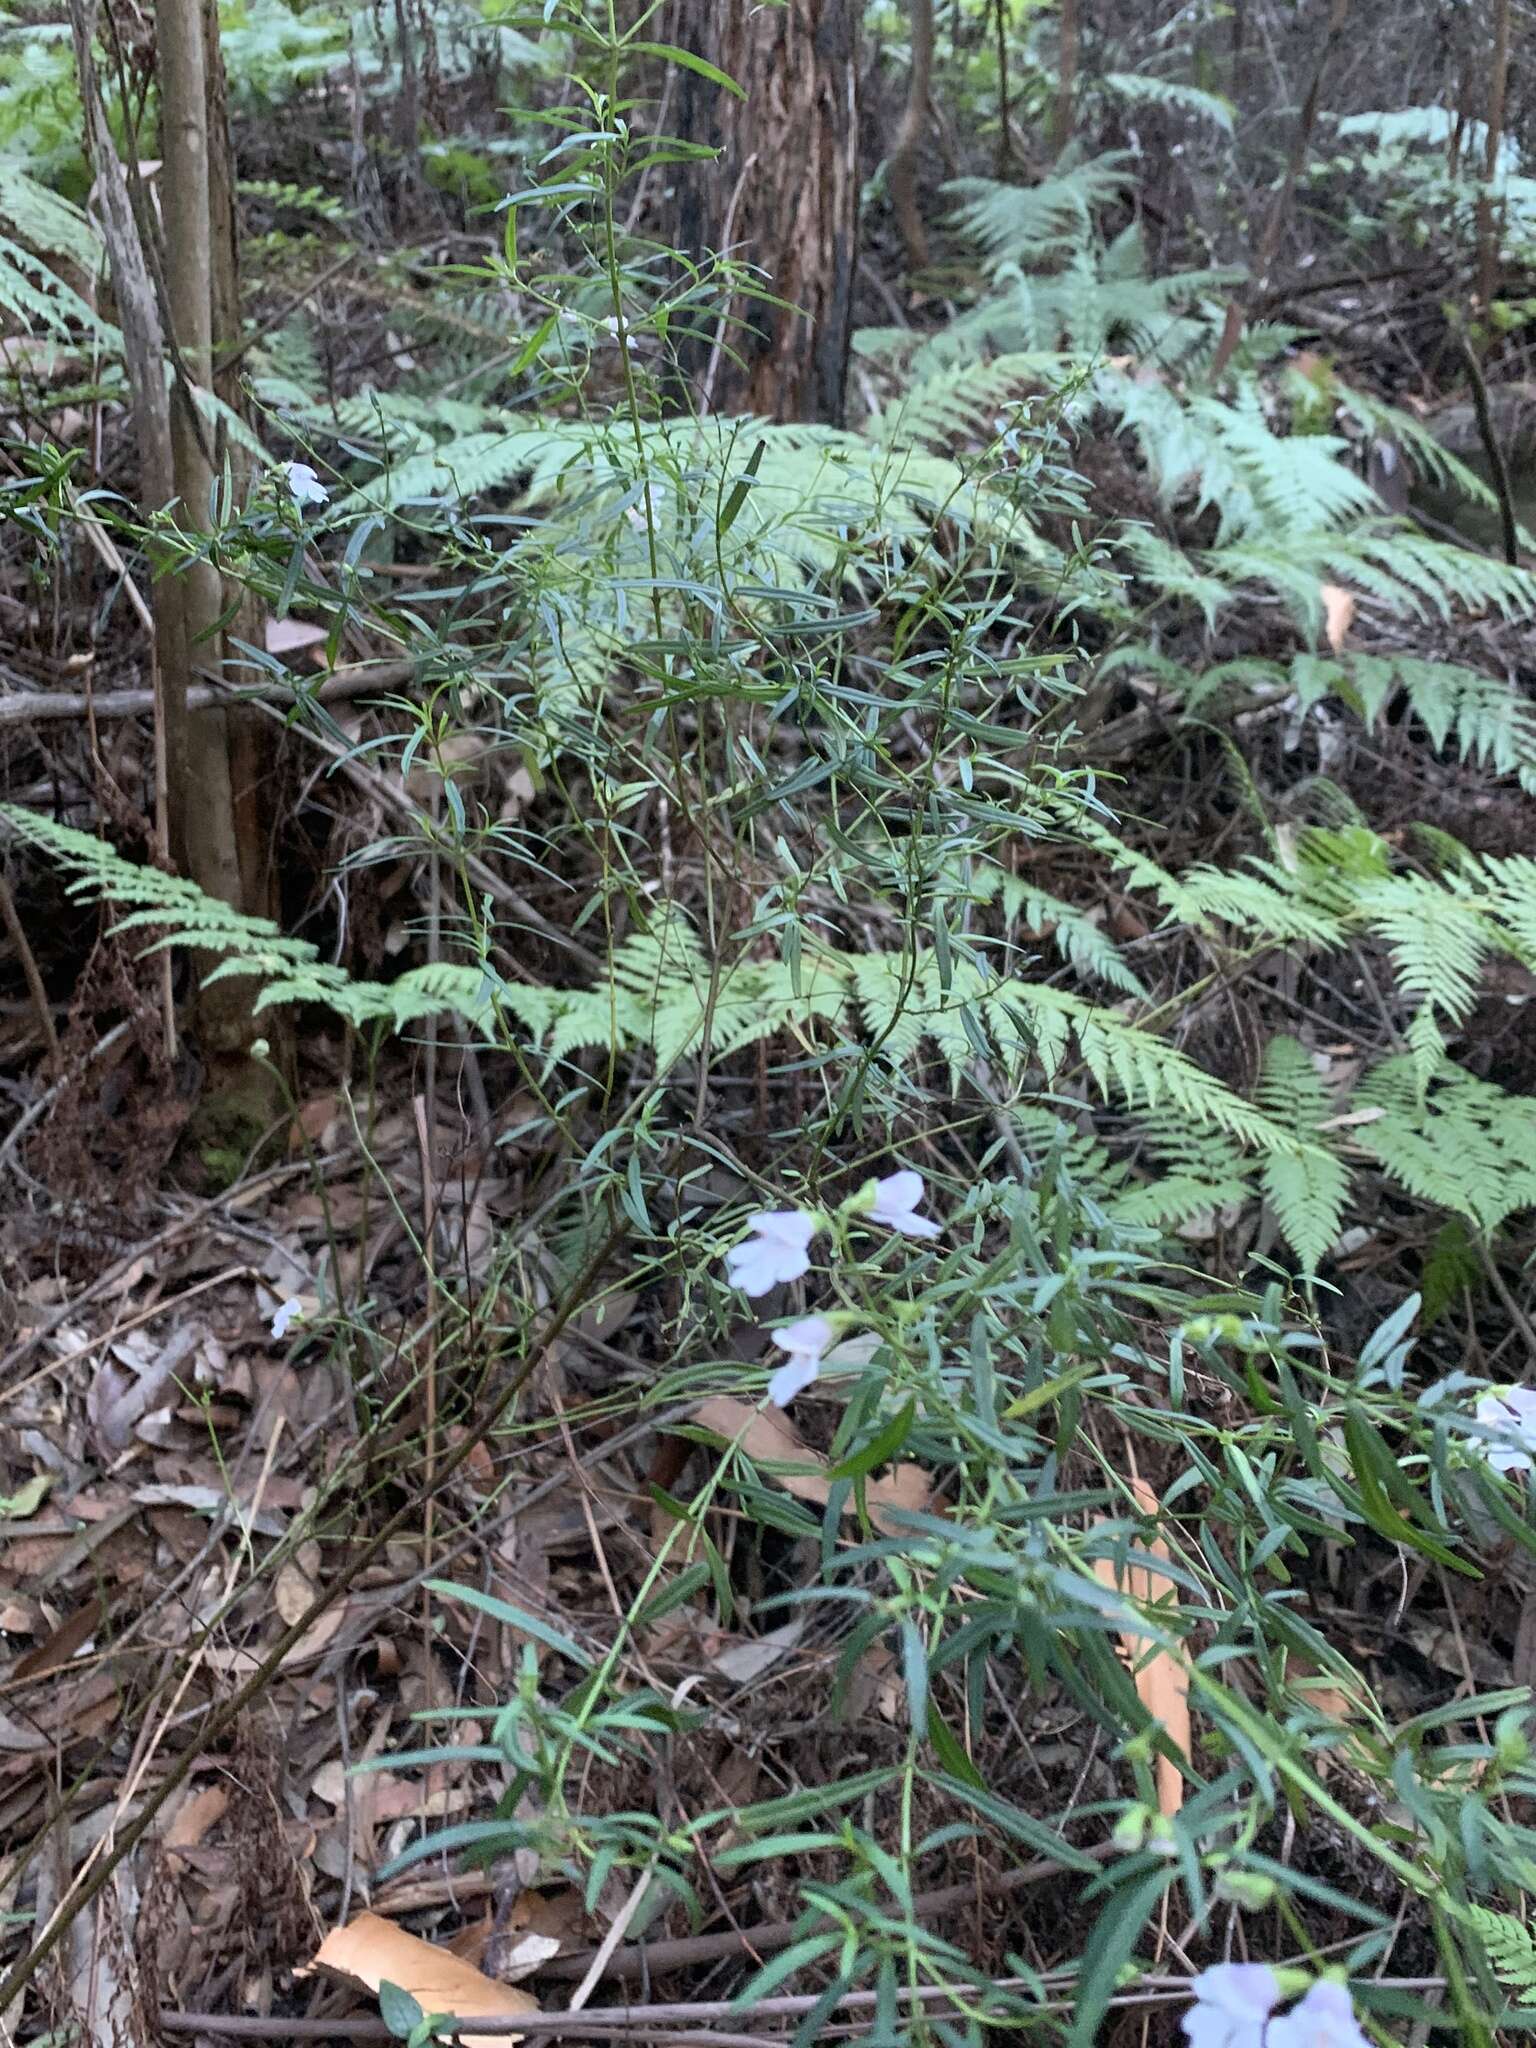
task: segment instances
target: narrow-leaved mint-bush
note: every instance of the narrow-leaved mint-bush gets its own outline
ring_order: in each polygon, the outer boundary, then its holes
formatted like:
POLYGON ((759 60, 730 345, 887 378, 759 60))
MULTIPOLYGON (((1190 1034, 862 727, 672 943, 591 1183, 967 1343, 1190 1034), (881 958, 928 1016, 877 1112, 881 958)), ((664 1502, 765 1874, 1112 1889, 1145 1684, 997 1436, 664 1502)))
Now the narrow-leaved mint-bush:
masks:
POLYGON ((1265 2027, 1282 1994, 1274 1971, 1265 1964, 1223 1964, 1210 1967, 1195 1978, 1192 1987, 1196 2002, 1182 2018, 1181 2028, 1191 2048, 1264 2048, 1265 2027))
POLYGON ((901 1234, 918 1238, 935 1238, 940 1235, 940 1226, 932 1220, 914 1213, 925 1199, 925 1188, 922 1175, 913 1169, 904 1169, 875 1181, 873 1199, 864 1213, 869 1219, 901 1234))
POLYGON ((750 1235, 724 1254, 729 1279, 747 1295, 754 1297, 767 1293, 774 1285, 801 1278, 810 1267, 809 1247, 819 1227, 819 1219, 812 1213, 796 1210, 758 1212, 747 1219, 750 1235))
POLYGON ((1493 1440, 1478 1445, 1491 1468, 1502 1474, 1532 1471, 1532 1453, 1536 1451, 1536 1390, 1515 1386, 1489 1392, 1479 1399, 1475 1411, 1476 1421, 1496 1433, 1493 1440))
POLYGON ((785 1362, 771 1375, 768 1391, 770 1402, 782 1409, 818 1377, 825 1355, 836 1339, 835 1326, 825 1317, 814 1315, 787 1325, 773 1333, 773 1343, 787 1354, 785 1362))

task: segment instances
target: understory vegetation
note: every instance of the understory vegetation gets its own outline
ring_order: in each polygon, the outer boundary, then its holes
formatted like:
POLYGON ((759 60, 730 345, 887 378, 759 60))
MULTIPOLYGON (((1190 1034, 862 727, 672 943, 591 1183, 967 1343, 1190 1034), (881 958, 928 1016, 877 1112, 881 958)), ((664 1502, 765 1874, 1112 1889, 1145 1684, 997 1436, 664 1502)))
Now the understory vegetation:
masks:
POLYGON ((1365 0, 1092 15, 1083 0, 498 5, 418 0, 354 17, 296 0, 50 7, 0 12, 0 693, 6 1054, 0 1394, 0 1791, 6 2023, 20 2040, 135 2042, 261 2014, 277 2041, 374 1993, 389 2031, 420 2043, 462 2021, 683 2042, 1175 2041, 1225 2048, 1515 2038, 1536 2015, 1535 1634, 1536 724, 1531 410, 1536 104, 1509 66, 1510 8, 1414 7, 1430 60, 1365 0), (204 67, 202 243, 187 243, 182 60, 204 67))

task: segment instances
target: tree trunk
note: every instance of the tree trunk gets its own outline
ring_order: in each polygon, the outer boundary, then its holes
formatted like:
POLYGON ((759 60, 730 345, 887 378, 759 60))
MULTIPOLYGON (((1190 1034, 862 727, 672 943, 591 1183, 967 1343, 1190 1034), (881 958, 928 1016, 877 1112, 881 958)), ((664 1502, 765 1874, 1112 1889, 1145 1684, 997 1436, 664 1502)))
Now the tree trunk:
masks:
MULTIPOLYGON (((927 238, 916 191, 916 156, 928 118, 934 49, 934 0, 909 0, 911 56, 908 96, 899 128, 887 161, 887 185, 896 221, 904 243, 909 269, 922 269, 927 263, 927 238)), ((1004 129, 1006 134, 1006 109, 1004 105, 1004 129)))
MULTIPOLYGON (((245 391, 235 358, 243 336, 235 162, 228 118, 227 91, 216 6, 208 6, 203 16, 207 92, 213 389, 231 413, 247 418, 245 391)), ((275 920, 279 914, 276 866, 268 857, 275 817, 268 796, 277 754, 274 724, 253 707, 230 707, 226 715, 237 856, 240 868, 241 908, 275 920)), ((226 636, 259 648, 263 644, 265 615, 259 600, 247 590, 226 629, 226 636)), ((224 451, 236 504, 247 499, 255 467, 250 451, 231 437, 224 451)), ((265 1034, 275 1044, 284 1033, 284 1021, 274 1013, 265 1034)))
MULTIPOLYGON (((191 393, 214 390, 215 300, 222 325, 239 319, 232 250, 213 251, 233 234, 233 191, 223 119, 221 68, 209 69, 216 36, 207 19, 214 0, 155 0, 164 166, 162 184, 166 300, 178 358, 171 417, 180 523, 190 538, 209 531, 215 485, 214 430, 191 393)), ((216 708, 196 711, 187 719, 187 776, 184 810, 187 873, 206 893, 243 912, 261 905, 248 900, 247 877, 260 875, 261 842, 241 851, 229 712, 216 708)), ((193 560, 179 575, 188 664, 217 676, 223 671, 224 585, 210 562, 193 560)), ((197 1014, 204 1053, 214 1064, 242 1058, 255 1033, 248 991, 239 980, 224 980, 201 992, 197 1014)))
POLYGON ((1075 122, 1075 105, 1080 52, 1079 0, 1061 0, 1058 35, 1058 76, 1051 128, 1051 145, 1058 156, 1072 139, 1075 122))
POLYGON ((1509 64, 1512 0, 1495 0, 1493 47, 1489 73, 1486 146, 1484 168, 1485 189, 1478 204, 1478 296, 1484 317, 1497 292, 1500 236, 1498 212, 1492 197, 1502 143, 1509 64))
POLYGON ((748 96, 738 99, 691 70, 677 73, 681 137, 719 150, 719 162, 679 167, 674 241, 691 259, 710 251, 738 257, 768 272, 764 289, 787 304, 777 307, 748 292, 735 292, 715 336, 684 350, 683 366, 701 411, 751 411, 774 420, 842 421, 851 326, 859 206, 856 0, 787 0, 783 6, 755 7, 750 0, 679 0, 676 42, 735 78, 748 96))
MULTIPOLYGON (((105 241, 117 305, 139 455, 139 503, 146 522, 166 509, 177 493, 166 376, 166 341, 161 313, 122 163, 108 126, 95 67, 96 0, 71 0, 71 25, 88 157, 94 178, 93 201, 105 241)), ((187 693, 190 675, 177 579, 163 574, 154 583, 151 657, 156 701, 156 832, 158 856, 172 866, 184 864, 183 800, 187 786, 187 693)))
POLYGON ((1256 291, 1262 293, 1268 289, 1297 184, 1304 169, 1321 105, 1327 68, 1344 29, 1350 0, 1333 0, 1322 48, 1297 123, 1285 171, 1268 215, 1251 273, 1256 291))

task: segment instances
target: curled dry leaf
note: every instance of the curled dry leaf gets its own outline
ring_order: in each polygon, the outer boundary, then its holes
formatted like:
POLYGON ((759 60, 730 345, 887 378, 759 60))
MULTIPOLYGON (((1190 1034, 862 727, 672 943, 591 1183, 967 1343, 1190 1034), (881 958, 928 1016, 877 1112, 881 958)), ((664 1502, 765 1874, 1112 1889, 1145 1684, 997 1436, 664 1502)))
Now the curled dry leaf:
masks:
MULTIPOLYGON (((1132 1672, 1137 1691, 1149 1715, 1159 1723, 1175 1747, 1186 1757, 1191 1753, 1192 1735, 1188 1698, 1188 1670, 1183 1659, 1159 1647, 1148 1652, 1146 1640, 1138 1631, 1123 1631, 1119 1651, 1132 1672)), ((1119 1575, 1111 1558, 1095 1559, 1095 1574, 1101 1582, 1143 1607, 1177 1608, 1177 1595, 1173 1580, 1143 1565, 1131 1564, 1119 1575)), ((1159 1808, 1166 1817, 1178 1813, 1184 1798, 1184 1774, 1173 1759, 1159 1752, 1155 1760, 1155 1779, 1159 1808)), ((1151 1487, 1138 1477, 1129 1482, 1142 1513, 1155 1518, 1160 1504, 1151 1487)), ((1168 1546, 1159 1535, 1139 1547, 1154 1557, 1169 1558, 1168 1546)))
POLYGON ((1323 608, 1324 630, 1331 650, 1335 653, 1342 651, 1348 637, 1356 612, 1356 597, 1348 589, 1331 583, 1325 583, 1320 586, 1319 594, 1323 608))
MULTIPOLYGON (((377 1995, 382 1984, 389 1983, 410 1994, 426 2014, 478 2019, 538 2010, 537 2001, 524 1991, 495 1981, 445 1947, 429 1943, 375 1914, 363 1913, 328 1935, 303 1975, 318 1970, 377 1995)), ((524 2037, 516 2033, 474 2035, 475 2048, 510 2048, 524 2037)))
MULTIPOLYGON (((694 1421, 730 1442, 738 1441, 752 1461, 768 1465, 789 1465, 800 1469, 770 1473, 777 1483, 802 1500, 825 1507, 831 1490, 827 1461, 803 1441, 788 1418, 774 1410, 759 1411, 729 1396, 707 1398, 694 1410, 694 1421)), ((901 1534, 901 1526, 886 1510, 923 1511, 929 1507, 932 1490, 928 1474, 918 1465, 904 1463, 882 1477, 867 1481, 866 1494, 871 1521, 886 1534, 901 1534)))
POLYGON ((230 1802, 230 1791, 222 1784, 213 1784, 190 1793, 178 1806, 162 1837, 163 1847, 170 1853, 198 1848, 205 1836, 223 1816, 230 1802))

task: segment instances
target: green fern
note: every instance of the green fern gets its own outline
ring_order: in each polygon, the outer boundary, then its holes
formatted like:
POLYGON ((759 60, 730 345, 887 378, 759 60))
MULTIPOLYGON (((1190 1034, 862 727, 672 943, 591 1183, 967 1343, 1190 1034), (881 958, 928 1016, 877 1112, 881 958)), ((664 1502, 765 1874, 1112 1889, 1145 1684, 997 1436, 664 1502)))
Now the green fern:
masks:
POLYGON ((1305 1271, 1312 1275, 1339 1235, 1351 1177, 1347 1168, 1327 1146, 1319 1128, 1333 1111, 1333 1103, 1305 1048, 1293 1038, 1280 1034, 1267 1045, 1257 1099, 1270 1115, 1306 1142, 1306 1150, 1265 1156, 1262 1168, 1262 1185, 1272 1212, 1305 1271))
POLYGON ((1487 1235, 1517 1212, 1536 1206, 1536 1100, 1511 1095, 1445 1062, 1423 1090, 1417 1065, 1405 1057, 1380 1063, 1355 1092, 1354 1106, 1379 1111, 1375 1119, 1359 1125, 1357 1141, 1404 1190, 1417 1199, 1465 1217, 1487 1235))
POLYGON ((1080 243, 1098 209, 1119 199, 1133 182, 1137 165, 1133 152, 1119 150, 1062 169, 1031 186, 1019 186, 981 178, 960 178, 943 187, 945 195, 955 201, 954 220, 960 231, 974 241, 992 264, 1035 262, 1055 249, 1080 243))
POLYGON ((1229 136, 1234 128, 1235 111, 1232 102, 1221 96, 1185 83, 1162 79, 1146 73, 1106 73, 1099 82, 1103 88, 1119 98, 1135 104, 1157 107, 1173 113, 1189 114, 1210 123, 1229 136))
POLYGON ((1528 2010, 1536 2006, 1536 1940, 1525 1923, 1510 1914, 1468 1902, 1461 1910, 1481 1943, 1500 1983, 1514 1994, 1517 2007, 1528 2010))

